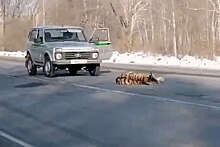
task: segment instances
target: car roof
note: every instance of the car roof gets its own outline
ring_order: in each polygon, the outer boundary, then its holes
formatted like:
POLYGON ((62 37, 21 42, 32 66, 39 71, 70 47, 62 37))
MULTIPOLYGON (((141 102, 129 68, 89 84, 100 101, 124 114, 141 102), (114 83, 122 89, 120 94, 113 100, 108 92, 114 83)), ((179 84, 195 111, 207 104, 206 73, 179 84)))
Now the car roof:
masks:
POLYGON ((34 29, 61 29, 66 28, 79 29, 84 29, 82 27, 76 26, 38 26, 33 28, 34 29))

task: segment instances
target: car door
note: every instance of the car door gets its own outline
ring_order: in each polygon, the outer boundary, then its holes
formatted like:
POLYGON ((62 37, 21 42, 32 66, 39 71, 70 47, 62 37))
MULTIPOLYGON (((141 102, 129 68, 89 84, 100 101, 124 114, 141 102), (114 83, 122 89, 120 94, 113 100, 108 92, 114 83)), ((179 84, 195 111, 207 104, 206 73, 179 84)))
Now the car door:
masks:
POLYGON ((109 28, 97 28, 99 29, 95 29, 91 36, 89 40, 89 42, 93 44, 99 49, 100 55, 100 59, 102 60, 106 60, 110 59, 111 55, 112 57, 113 49, 111 43, 110 37, 109 28))
POLYGON ((37 60, 37 49, 35 43, 36 45, 35 40, 37 37, 37 33, 38 33, 37 29, 33 29, 30 34, 28 45, 28 49, 30 50, 32 59, 34 62, 37 60))
POLYGON ((38 63, 43 63, 43 57, 45 46, 44 47, 43 33, 43 29, 38 29, 37 38, 35 42, 36 54, 36 59, 38 63))

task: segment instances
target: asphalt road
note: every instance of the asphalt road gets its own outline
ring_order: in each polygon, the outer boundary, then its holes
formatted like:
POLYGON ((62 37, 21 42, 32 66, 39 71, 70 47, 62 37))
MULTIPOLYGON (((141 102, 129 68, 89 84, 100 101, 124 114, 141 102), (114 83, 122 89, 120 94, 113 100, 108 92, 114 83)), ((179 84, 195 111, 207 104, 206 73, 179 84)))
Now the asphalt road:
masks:
POLYGON ((169 74, 165 74, 159 75, 166 78, 166 82, 158 86, 145 86, 123 87, 115 85, 115 77, 123 71, 114 69, 102 68, 102 74, 98 77, 91 77, 85 72, 81 72, 76 76, 71 76, 64 72, 59 72, 57 77, 50 79, 43 76, 41 70, 36 77, 28 77, 23 62, 17 61, 11 61, 0 59, 0 147, 216 147, 220 146, 220 78, 215 77, 192 76, 169 74))

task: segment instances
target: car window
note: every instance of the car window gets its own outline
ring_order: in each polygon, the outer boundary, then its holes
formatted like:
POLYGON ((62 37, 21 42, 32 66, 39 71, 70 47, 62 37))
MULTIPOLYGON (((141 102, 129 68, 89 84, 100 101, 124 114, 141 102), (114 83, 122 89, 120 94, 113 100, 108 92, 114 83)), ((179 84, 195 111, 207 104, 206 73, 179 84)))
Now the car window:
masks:
POLYGON ((39 38, 43 44, 43 30, 41 28, 39 31, 38 29, 38 34, 37 38, 39 38))
POLYGON ((32 30, 29 34, 29 41, 34 41, 34 40, 36 37, 38 32, 36 31, 38 30, 32 30))
POLYGON ((95 41, 93 42, 98 41, 109 41, 108 30, 106 29, 98 29, 97 31, 96 29, 92 37, 92 41, 95 41))
POLYGON ((45 30, 45 41, 48 42, 59 42, 68 41, 85 42, 86 40, 82 30, 80 29, 72 29, 66 28, 68 29, 63 28, 65 29, 49 29, 45 30))
POLYGON ((38 37, 43 37, 43 33, 42 29, 38 30, 39 34, 38 32, 38 37))

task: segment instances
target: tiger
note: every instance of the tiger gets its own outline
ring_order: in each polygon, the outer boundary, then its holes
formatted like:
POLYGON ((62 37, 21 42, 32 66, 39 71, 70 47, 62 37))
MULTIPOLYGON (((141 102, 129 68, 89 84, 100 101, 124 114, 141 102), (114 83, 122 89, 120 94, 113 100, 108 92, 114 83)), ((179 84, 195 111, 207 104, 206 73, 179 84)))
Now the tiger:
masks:
POLYGON ((157 78, 151 73, 143 73, 127 72, 123 72, 125 73, 121 73, 120 76, 117 77, 115 82, 117 83, 115 84, 122 85, 154 85, 159 84, 163 82, 164 82, 164 78, 161 77, 157 78))

